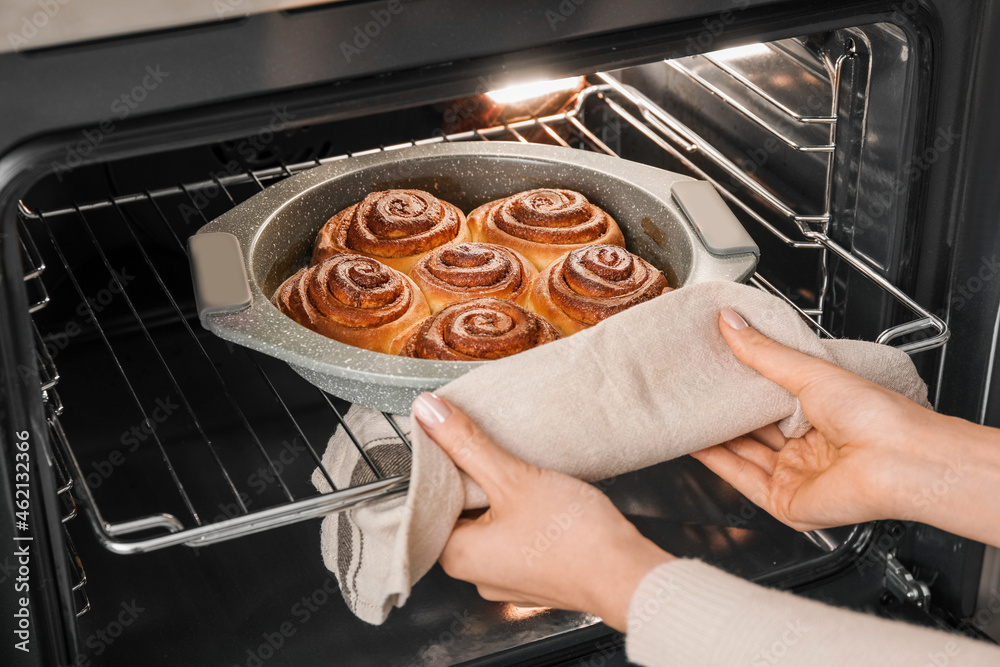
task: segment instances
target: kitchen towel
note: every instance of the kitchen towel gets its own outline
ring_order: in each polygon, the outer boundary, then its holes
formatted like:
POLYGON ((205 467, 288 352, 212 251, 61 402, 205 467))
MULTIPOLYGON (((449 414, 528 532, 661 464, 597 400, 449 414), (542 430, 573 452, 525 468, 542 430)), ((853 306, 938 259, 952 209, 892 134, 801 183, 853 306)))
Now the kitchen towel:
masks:
MULTIPOLYGON (((725 441, 776 421, 787 437, 802 436, 810 427, 794 395, 740 363, 732 354, 717 328, 720 309, 732 307, 760 332, 784 344, 846 368, 926 406, 927 389, 906 354, 890 347, 860 341, 819 339, 794 310, 778 298, 754 288, 730 282, 710 282, 684 287, 632 308, 578 334, 477 368, 437 391, 465 411, 500 445, 533 464, 593 482, 664 461, 725 441)), ((404 605, 412 586, 435 564, 462 509, 485 506, 485 494, 418 428, 412 429, 411 485, 406 496, 324 518, 322 526, 322 548, 326 566, 336 574, 348 605, 363 621, 381 624, 393 606, 404 605)), ((404 446, 380 413, 355 406, 346 416, 369 456, 388 471, 406 469, 404 446)), ((374 477, 345 432, 340 428, 331 439, 323 461, 338 488, 374 477)), ((312 479, 320 492, 331 490, 318 470, 312 479)), ((409 418, 398 418, 408 431, 409 418)))

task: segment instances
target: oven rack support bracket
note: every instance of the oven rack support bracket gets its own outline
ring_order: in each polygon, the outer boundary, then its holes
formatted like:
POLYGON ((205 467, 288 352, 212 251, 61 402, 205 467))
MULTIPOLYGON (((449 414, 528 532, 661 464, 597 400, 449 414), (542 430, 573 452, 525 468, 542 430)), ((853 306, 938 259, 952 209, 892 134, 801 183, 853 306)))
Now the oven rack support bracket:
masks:
MULTIPOLYGON (((877 336, 875 342, 888 345, 905 336, 919 334, 924 336, 895 346, 909 355, 942 347, 951 335, 946 321, 922 306, 862 259, 830 238, 825 229, 832 217, 829 182, 825 192, 826 204, 825 213, 818 215, 805 215, 798 213, 677 118, 633 88, 623 84, 610 74, 601 72, 597 75, 605 84, 592 87, 601 98, 611 110, 701 178, 713 184, 721 196, 790 247, 817 250, 837 256, 916 315, 915 319, 888 328, 877 336), (789 220, 799 229, 800 237, 789 236, 719 180, 700 167, 693 159, 698 155, 731 177, 740 190, 764 202, 771 214, 789 220), (613 93, 638 110, 638 116, 610 98, 613 93)), ((821 325, 822 301, 816 312, 804 311, 758 275, 754 283, 781 298, 798 311, 821 333, 826 333, 821 325)), ((840 65, 847 56, 838 59, 834 74, 835 80, 839 80, 840 65)))
POLYGON ((884 583, 886 589, 902 602, 913 604, 922 609, 927 609, 930 603, 931 593, 927 584, 915 578, 896 557, 894 553, 888 553, 886 557, 886 565, 884 583))
MULTIPOLYGON (((83 565, 65 525, 79 515, 78 506, 73 495, 74 479, 70 473, 60 447, 54 445, 51 449, 53 469, 57 485, 56 492, 67 511, 61 518, 67 560, 74 579, 71 588, 74 595, 76 617, 82 616, 92 609, 86 589, 87 578, 83 565)), ((36 324, 32 318, 32 328, 35 340, 37 366, 39 374, 41 394, 47 420, 50 424, 62 414, 64 407, 55 387, 61 378, 36 324)), ((23 278, 26 285, 36 285, 35 292, 41 296, 28 305, 29 314, 34 314, 47 306, 50 301, 42 276, 46 269, 44 259, 33 238, 22 226, 18 234, 21 250, 23 278)), ((19 225, 23 225, 23 220, 32 213, 23 202, 19 202, 19 225)))

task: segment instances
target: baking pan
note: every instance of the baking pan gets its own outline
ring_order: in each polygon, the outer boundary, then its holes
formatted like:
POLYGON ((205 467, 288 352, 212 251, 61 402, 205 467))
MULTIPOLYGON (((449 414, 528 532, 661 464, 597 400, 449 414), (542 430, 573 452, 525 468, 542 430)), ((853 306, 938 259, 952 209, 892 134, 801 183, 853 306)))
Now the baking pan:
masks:
POLYGON ((485 362, 433 361, 392 356, 356 348, 322 336, 291 320, 270 303, 271 295, 285 278, 307 263, 317 231, 334 214, 375 191, 393 188, 424 189, 468 212, 484 203, 532 188, 553 187, 578 190, 618 221, 629 249, 663 271, 673 287, 713 280, 745 281, 753 274, 760 251, 711 185, 686 176, 610 156, 561 147, 523 143, 485 142, 416 146, 340 160, 301 173, 269 187, 200 229, 189 241, 196 298, 201 324, 219 337, 284 360, 311 383, 346 400, 383 411, 406 414, 413 398, 422 391, 434 390, 485 362))

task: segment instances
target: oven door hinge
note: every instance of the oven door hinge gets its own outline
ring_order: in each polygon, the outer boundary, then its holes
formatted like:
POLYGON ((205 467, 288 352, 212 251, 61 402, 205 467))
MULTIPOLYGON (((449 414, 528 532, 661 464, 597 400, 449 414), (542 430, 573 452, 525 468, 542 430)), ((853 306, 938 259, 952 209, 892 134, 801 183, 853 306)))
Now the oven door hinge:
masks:
POLYGON ((893 553, 888 553, 886 557, 886 565, 884 585, 886 589, 902 602, 908 602, 914 604, 918 607, 926 610, 929 606, 931 593, 927 584, 914 578, 912 574, 906 569, 893 553))

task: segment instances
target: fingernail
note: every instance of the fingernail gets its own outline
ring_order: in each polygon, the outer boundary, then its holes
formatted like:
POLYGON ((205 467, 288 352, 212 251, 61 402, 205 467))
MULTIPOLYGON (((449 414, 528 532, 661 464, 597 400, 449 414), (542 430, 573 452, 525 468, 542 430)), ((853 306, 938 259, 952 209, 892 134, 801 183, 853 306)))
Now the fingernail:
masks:
POLYGON ((412 413, 423 426, 431 430, 446 420, 451 413, 451 409, 447 404, 434 394, 426 392, 419 395, 414 401, 412 405, 412 413))
POLYGON ((748 326, 747 322, 736 312, 729 308, 724 308, 719 312, 722 318, 727 324, 731 328, 735 330, 742 330, 748 326))

